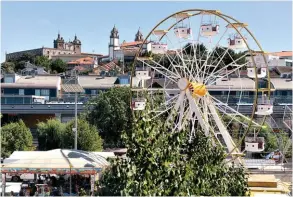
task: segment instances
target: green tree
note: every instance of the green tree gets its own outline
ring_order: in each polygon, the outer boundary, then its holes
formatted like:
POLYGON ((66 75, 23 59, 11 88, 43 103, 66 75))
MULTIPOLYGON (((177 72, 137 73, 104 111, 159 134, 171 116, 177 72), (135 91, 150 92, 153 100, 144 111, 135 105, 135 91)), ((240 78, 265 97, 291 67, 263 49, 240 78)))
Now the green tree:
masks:
POLYGON ((99 94, 99 96, 89 101, 90 105, 89 106, 89 112, 86 116, 90 124, 95 125, 104 141, 104 148, 122 147, 123 143, 121 139, 121 133, 125 130, 129 130, 131 126, 132 120, 130 105, 130 88, 126 87, 115 87, 106 92, 104 92, 99 94))
POLYGON ((242 196, 246 195, 248 188, 246 175, 243 168, 226 165, 224 161, 225 157, 225 153, 221 147, 212 145, 210 138, 204 136, 202 132, 198 131, 193 138, 189 138, 190 129, 186 128, 179 132, 172 132, 169 126, 158 120, 150 120, 146 114, 143 114, 141 119, 135 122, 131 131, 125 133, 124 138, 127 149, 127 158, 116 158, 111 161, 111 167, 105 172, 100 183, 102 190, 102 195, 130 195, 145 196, 149 195, 168 196, 178 196, 193 195, 198 196, 202 195, 207 196, 242 196))
POLYGON ((55 59, 57 60, 52 61, 51 65, 51 69, 52 71, 56 71, 57 73, 61 73, 66 71, 67 67, 67 65, 64 61, 60 59, 55 59))
POLYGON ((64 140, 65 126, 67 126, 59 121, 61 120, 55 119, 50 119, 46 121, 48 122, 41 122, 37 124, 37 134, 38 138, 39 150, 50 150, 59 148, 63 148, 65 147, 64 142, 65 138, 64 140))
POLYGON ((7 157, 15 151, 28 151, 36 149, 33 145, 33 137, 30 131, 26 126, 22 120, 20 120, 20 121, 4 125, 1 129, 1 154, 3 157, 7 157))
MULTIPOLYGON (((89 124, 86 120, 82 119, 78 119, 78 134, 77 145, 79 150, 90 151, 101 151, 103 146, 103 141, 95 127, 89 124)), ((73 127, 74 129, 75 121, 73 120, 66 125, 64 136, 65 147, 70 148, 74 148, 74 138, 75 136, 73 131, 72 130, 73 127)))
POLYGON ((8 73, 14 73, 15 67, 15 63, 13 62, 4 62, 1 64, 1 68, 3 72, 8 73))
POLYGON ((46 71, 50 70, 50 69, 52 62, 47 56, 37 56, 35 59, 35 64, 38 66, 44 67, 46 71))

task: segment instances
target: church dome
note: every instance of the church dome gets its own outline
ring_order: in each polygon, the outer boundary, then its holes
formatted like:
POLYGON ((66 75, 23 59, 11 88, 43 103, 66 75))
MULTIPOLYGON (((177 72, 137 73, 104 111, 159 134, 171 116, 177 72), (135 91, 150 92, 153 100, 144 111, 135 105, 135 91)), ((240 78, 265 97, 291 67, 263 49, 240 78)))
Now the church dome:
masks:
POLYGON ((119 34, 117 33, 119 33, 115 26, 115 24, 111 32, 110 38, 119 38, 119 34))
POLYGON ((143 41, 144 39, 143 40, 143 35, 140 30, 140 29, 139 27, 138 31, 135 36, 135 41, 143 41))
POLYGON ((81 44, 81 41, 77 38, 76 34, 73 41, 73 43, 77 44, 81 44))

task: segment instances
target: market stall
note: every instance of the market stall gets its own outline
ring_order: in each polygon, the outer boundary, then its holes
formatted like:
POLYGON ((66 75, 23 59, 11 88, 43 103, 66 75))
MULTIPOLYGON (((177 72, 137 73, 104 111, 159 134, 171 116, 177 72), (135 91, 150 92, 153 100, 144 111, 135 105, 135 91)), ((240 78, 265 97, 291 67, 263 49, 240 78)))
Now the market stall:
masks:
POLYGON ((71 195, 72 179, 71 175, 76 175, 87 176, 90 181, 92 193, 94 189, 94 183, 99 174, 103 169, 109 165, 105 157, 95 154, 88 152, 76 150, 70 150, 57 149, 53 150, 47 151, 40 152, 42 151, 37 151, 34 158, 31 154, 28 158, 23 157, 20 159, 15 158, 11 160, 7 163, 2 164, 1 171, 3 175, 4 180, 7 173, 11 176, 20 176, 24 174, 29 174, 56 175, 69 176, 70 182, 70 188, 69 190, 71 195))

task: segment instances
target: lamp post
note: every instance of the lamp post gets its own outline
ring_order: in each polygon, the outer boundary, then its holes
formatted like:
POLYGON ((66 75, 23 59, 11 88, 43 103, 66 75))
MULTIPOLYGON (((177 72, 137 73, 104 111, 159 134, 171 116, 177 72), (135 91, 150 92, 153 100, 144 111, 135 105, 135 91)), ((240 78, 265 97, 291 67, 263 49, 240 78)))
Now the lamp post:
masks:
POLYGON ((77 150, 77 135, 78 137, 77 129, 78 125, 77 127, 78 122, 77 115, 77 99, 78 93, 80 93, 84 92, 84 89, 79 85, 78 80, 78 74, 76 70, 75 69, 71 71, 71 75, 69 80, 63 84, 62 83, 62 88, 65 93, 74 93, 75 95, 75 106, 74 113, 75 123, 73 128, 72 129, 73 133, 74 131, 74 150, 77 150), (73 83, 71 83, 72 81, 73 83), (74 82, 73 81, 74 79, 74 82))
MULTIPOLYGON (((77 130, 77 92, 75 92, 75 138, 74 145, 74 149, 77 150, 77 133, 78 135, 77 130)), ((75 72, 75 84, 78 84, 78 77, 76 69, 75 72)))

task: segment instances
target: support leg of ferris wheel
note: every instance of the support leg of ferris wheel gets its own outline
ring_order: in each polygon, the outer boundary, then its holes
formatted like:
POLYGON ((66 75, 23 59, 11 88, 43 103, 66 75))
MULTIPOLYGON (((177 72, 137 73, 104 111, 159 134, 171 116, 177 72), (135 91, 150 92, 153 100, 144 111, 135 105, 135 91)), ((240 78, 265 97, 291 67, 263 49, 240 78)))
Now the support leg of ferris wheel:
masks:
MULTIPOLYGON (((225 144, 226 145, 229 152, 233 157, 233 155, 237 156, 237 154, 241 154, 241 153, 236 146, 227 129, 223 123, 217 112, 217 111, 213 103, 212 102, 208 102, 210 103, 208 106, 209 109, 216 124, 224 140, 225 144)), ((237 161, 241 163, 242 163, 241 159, 239 158, 237 158, 237 161)), ((217 138, 216 134, 215 132, 215 137, 217 138)))
POLYGON ((197 117, 199 123, 201 127, 202 128, 203 128, 205 134, 208 135, 209 131, 208 125, 206 124, 205 123, 205 122, 201 114, 200 113, 198 106, 196 104, 194 99, 191 95, 189 90, 187 88, 186 92, 187 100, 188 98, 191 112, 194 112, 196 117, 197 117))

